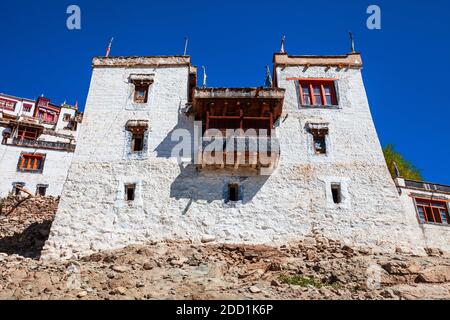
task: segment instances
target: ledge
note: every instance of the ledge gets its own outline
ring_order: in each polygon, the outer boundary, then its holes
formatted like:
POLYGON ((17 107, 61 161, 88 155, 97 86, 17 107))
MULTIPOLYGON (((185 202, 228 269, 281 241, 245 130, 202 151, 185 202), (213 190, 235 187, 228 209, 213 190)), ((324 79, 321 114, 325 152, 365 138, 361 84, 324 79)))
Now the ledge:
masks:
POLYGON ((128 67, 151 66, 172 66, 183 65, 190 66, 190 56, 131 56, 129 57, 121 56, 119 57, 94 57, 92 63, 93 68, 98 67, 128 67))
POLYGON ((353 68, 361 68, 363 64, 361 56, 359 53, 351 53, 346 55, 328 56, 289 56, 288 54, 276 53, 273 58, 275 68, 279 66, 334 66, 344 68, 344 67, 353 68))

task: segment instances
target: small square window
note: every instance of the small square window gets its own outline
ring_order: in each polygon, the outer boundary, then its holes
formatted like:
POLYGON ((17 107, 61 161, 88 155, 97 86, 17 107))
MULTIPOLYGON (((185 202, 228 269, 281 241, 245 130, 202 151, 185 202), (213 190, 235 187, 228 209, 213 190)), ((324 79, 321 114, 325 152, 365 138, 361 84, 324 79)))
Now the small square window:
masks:
POLYGON ((239 201, 239 195, 240 197, 239 190, 239 185, 237 184, 229 184, 228 187, 228 200, 231 201, 235 202, 239 201))
POLYGON ((137 134, 133 133, 132 138, 132 147, 131 145, 132 152, 139 152, 143 151, 144 147, 144 134, 137 134))
POLYGON ((136 81, 134 84, 135 88, 134 97, 134 102, 137 103, 147 103, 150 84, 149 82, 144 82, 136 81))
POLYGON ((20 195, 21 191, 25 186, 25 183, 21 182, 18 182, 13 184, 13 194, 17 196, 20 195))
POLYGON ((314 136, 313 139, 314 146, 314 150, 316 154, 326 154, 326 140, 325 136, 314 136))
POLYGON ((69 114, 64 114, 63 119, 63 121, 67 122, 70 121, 71 117, 71 115, 69 114))
POLYGON ((130 202, 135 200, 136 184, 129 184, 125 185, 125 200, 130 202))
POLYGON ((36 191, 36 195, 44 197, 45 195, 46 197, 46 193, 47 191, 48 185, 38 185, 36 191))
POLYGON ((341 189, 341 185, 336 183, 332 184, 331 185, 331 190, 334 204, 340 204, 342 201, 341 189))

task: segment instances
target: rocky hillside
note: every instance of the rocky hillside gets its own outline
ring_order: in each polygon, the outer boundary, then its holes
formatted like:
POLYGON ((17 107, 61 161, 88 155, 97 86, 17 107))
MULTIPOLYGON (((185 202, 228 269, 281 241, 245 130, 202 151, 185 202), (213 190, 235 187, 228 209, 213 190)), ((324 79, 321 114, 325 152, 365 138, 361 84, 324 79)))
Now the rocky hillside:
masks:
POLYGON ((416 257, 405 254, 378 254, 365 250, 356 250, 315 234, 300 242, 281 247, 207 244, 196 244, 177 242, 164 242, 133 246, 119 250, 100 253, 87 257, 70 261, 41 261, 25 257, 38 257, 43 242, 48 233, 48 227, 44 228, 42 224, 52 220, 51 208, 56 209, 57 199, 40 198, 26 201, 11 213, 3 207, 0 219, 0 289, 0 299, 234 299, 450 299, 450 258, 436 252, 426 257, 416 257), (34 207, 21 211, 20 206, 29 206, 33 202, 42 209, 43 215, 36 214, 34 207))

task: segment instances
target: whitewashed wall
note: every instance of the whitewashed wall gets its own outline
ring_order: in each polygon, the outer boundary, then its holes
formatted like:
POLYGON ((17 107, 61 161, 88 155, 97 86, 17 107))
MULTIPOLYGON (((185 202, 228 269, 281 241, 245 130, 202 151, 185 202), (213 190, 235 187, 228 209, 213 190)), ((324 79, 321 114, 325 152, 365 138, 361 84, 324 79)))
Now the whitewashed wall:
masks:
POLYGON ((25 188, 34 194, 38 184, 48 185, 47 195, 56 196, 61 195, 64 183, 67 177, 67 173, 74 154, 67 152, 49 150, 26 148, 4 145, 0 144, 0 197, 5 197, 12 191, 14 182, 21 182, 25 183, 25 188), (18 172, 17 168, 20 156, 22 152, 29 153, 39 153, 46 154, 44 168, 42 173, 34 173, 18 172))
POLYGON ((177 143, 171 141, 170 134, 176 127, 193 131, 193 121, 180 112, 187 100, 188 84, 188 66, 159 68, 98 68, 94 69, 83 122, 76 152, 63 193, 61 203, 44 252, 45 257, 67 257, 87 254, 98 250, 117 248, 134 243, 166 239, 190 239, 196 241, 213 236, 218 242, 279 243, 299 239, 316 229, 328 237, 356 246, 369 246, 379 250, 393 250, 397 248, 422 253, 424 242, 419 233, 409 224, 383 159, 382 152, 372 120, 361 75, 359 70, 332 70, 325 72, 324 68, 310 68, 305 72, 303 68, 291 67, 277 70, 280 87, 286 88, 283 119, 289 113, 284 123, 279 124, 276 134, 281 139, 281 161, 277 170, 271 176, 259 176, 249 171, 208 170, 198 171, 189 161, 180 165, 170 157, 171 148, 177 143), (302 77, 338 78, 341 103, 338 110, 300 110, 294 82, 285 80, 289 76, 302 77), (126 121, 133 120, 149 120, 150 126, 146 156, 140 160, 129 160, 126 155, 126 121), (310 153, 305 123, 317 119, 329 122, 329 156, 319 157, 310 153), (155 79, 147 106, 140 108, 131 103, 132 89, 127 81, 131 73, 155 74, 155 79), (242 184, 243 201, 233 204, 224 202, 228 182, 242 184), (131 204, 123 202, 123 184, 137 183, 137 200, 131 204), (344 199, 343 204, 335 205, 331 198, 330 183, 342 182, 344 199))

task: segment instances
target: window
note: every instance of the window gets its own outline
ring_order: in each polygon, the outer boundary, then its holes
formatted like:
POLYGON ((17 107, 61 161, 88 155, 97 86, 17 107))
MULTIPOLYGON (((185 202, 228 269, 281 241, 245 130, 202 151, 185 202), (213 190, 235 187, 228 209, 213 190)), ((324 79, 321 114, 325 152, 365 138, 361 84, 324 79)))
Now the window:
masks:
POLYGON ((228 200, 234 202, 239 201, 239 185, 237 184, 229 184, 228 187, 228 200))
POLYGON ((131 143, 127 147, 132 153, 136 153, 140 154, 146 150, 143 149, 146 149, 145 142, 149 125, 147 120, 129 120, 126 125, 126 128, 129 133, 131 139, 131 143))
POLYGON ((135 199, 136 184, 128 184, 126 185, 125 186, 125 200, 128 201, 134 201, 135 199))
POLYGON ((320 126, 310 125, 312 126, 308 129, 313 138, 312 141, 313 147, 313 153, 317 155, 323 155, 327 154, 327 140, 326 136, 328 135, 328 128, 325 126, 320 126))
POLYGON ((332 183, 331 185, 331 189, 333 200, 333 201, 335 204, 339 204, 342 202, 341 189, 341 185, 337 183, 332 183))
POLYGON ((24 172, 28 172, 39 173, 43 171, 45 156, 46 155, 40 154, 22 154, 19 159, 18 167, 18 171, 24 172))
POLYGON ((31 112, 32 106, 31 104, 24 103, 23 106, 23 111, 26 112, 31 112))
POLYGON ((69 114, 64 114, 63 119, 63 121, 68 122, 70 121, 71 117, 71 115, 69 114))
POLYGON ((299 81, 300 96, 300 100, 301 105, 306 106, 330 106, 337 105, 337 101, 335 84, 333 79, 318 80, 312 79, 303 79, 299 81))
POLYGON ((36 191, 36 195, 38 196, 42 196, 42 197, 46 196, 46 192, 48 187, 48 185, 37 185, 36 191))
POLYGON ((0 109, 8 110, 10 111, 14 111, 16 106, 17 102, 10 100, 2 98, 0 98, 0 109))
POLYGON ((144 134, 137 134, 133 133, 132 138, 132 142, 131 146, 132 152, 139 152, 143 151, 144 143, 144 134))
POLYGON ((55 113, 48 112, 41 110, 39 110, 38 114, 38 118, 41 122, 50 123, 55 123, 57 118, 55 113))
POLYGON ((21 126, 19 126, 18 131, 17 137, 20 139, 35 140, 38 138, 39 134, 40 134, 39 129, 31 127, 21 126))
POLYGON ((324 135, 314 135, 313 138, 314 150, 316 154, 326 154, 326 139, 324 135))
POLYGON ((137 103, 147 103, 148 99, 149 89, 151 82, 149 81, 142 81, 136 80, 133 82, 135 87, 134 94, 134 102, 137 103))
POLYGON ((14 183, 13 184, 13 194, 17 196, 20 195, 21 190, 25 187, 25 183, 23 182, 16 182, 14 183))
POLYGON ((434 201, 427 199, 420 199, 416 198, 417 211, 419 216, 420 223, 427 223, 446 224, 446 225, 450 224, 450 219, 447 204, 445 201, 434 201))

